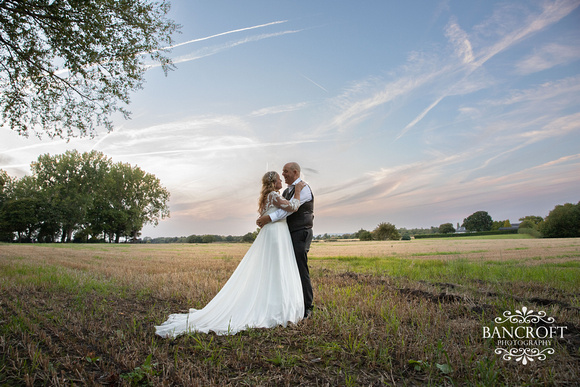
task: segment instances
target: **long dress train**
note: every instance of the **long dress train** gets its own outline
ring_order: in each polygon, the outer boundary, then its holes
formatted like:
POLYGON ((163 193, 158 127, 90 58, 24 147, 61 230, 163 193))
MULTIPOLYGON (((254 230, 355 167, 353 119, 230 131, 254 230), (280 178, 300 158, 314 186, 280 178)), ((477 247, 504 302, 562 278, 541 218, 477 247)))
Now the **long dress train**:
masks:
MULTIPOLYGON (((304 312, 304 304, 301 283, 286 219, 264 226, 230 278, 214 298, 202 310, 190 309, 188 313, 170 315, 167 321, 159 326, 155 326, 157 334, 163 337, 175 337, 183 333, 212 331, 219 335, 233 334, 248 328, 267 328, 279 325, 286 326, 288 322, 296 323, 302 319, 304 312)), ((271 192, 268 197, 267 205, 264 213, 269 214, 277 210, 276 206, 294 211, 298 208, 299 202, 295 199, 287 201, 276 192, 271 192)))

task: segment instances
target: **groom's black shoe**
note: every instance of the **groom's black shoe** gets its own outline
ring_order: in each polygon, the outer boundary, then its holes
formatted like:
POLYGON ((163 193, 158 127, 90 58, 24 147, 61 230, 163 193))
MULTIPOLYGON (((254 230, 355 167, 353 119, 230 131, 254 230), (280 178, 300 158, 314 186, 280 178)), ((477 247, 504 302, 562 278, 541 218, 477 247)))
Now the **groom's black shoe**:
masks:
POLYGON ((312 315, 312 309, 306 309, 304 315, 304 319, 309 319, 312 315))

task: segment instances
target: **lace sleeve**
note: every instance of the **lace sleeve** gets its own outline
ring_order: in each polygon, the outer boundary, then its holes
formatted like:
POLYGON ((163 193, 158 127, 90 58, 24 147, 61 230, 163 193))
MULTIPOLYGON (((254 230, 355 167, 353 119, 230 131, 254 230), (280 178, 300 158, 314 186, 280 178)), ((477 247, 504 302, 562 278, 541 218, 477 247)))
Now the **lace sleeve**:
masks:
POLYGON ((273 192, 272 198, 272 202, 275 207, 279 208, 291 213, 297 211, 300 205, 300 201, 297 199, 293 198, 289 200, 284 199, 281 195, 275 192, 273 192))

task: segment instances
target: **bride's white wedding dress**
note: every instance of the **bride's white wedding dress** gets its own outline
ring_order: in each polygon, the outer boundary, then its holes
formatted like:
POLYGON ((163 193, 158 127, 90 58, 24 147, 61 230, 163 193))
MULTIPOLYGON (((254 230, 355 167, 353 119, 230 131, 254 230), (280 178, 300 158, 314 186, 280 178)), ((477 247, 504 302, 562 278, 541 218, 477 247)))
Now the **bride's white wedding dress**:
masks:
MULTIPOLYGON (((190 309, 189 313, 170 315, 167 321, 156 327, 156 334, 165 337, 175 337, 183 333, 212 331, 219 335, 233 334, 248 328, 267 328, 279 325, 286 326, 288 322, 296 323, 302 319, 304 314, 304 304, 301 283, 286 219, 264 226, 228 281, 213 299, 202 310, 190 309)), ((281 207, 289 212, 296 211, 300 202, 295 199, 287 201, 276 192, 270 192, 264 214, 269 214, 281 207)))

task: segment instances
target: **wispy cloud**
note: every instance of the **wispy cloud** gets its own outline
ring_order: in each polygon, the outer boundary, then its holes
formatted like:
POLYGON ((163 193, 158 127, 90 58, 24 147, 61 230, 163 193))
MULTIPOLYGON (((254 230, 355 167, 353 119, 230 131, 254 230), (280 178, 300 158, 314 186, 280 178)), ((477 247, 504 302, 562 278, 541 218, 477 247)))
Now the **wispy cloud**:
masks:
POLYGON ((580 130, 580 113, 573 114, 555 118, 545 125, 540 129, 525 132, 520 135, 523 138, 527 139, 527 144, 529 144, 549 138, 551 138, 563 136, 573 131, 580 130))
POLYGON ((519 74, 526 75, 549 69, 556 66, 571 63, 580 59, 580 46, 564 45, 562 44, 552 43, 546 45, 520 61, 516 65, 516 70, 519 74))
POLYGON ((580 154, 576 154, 574 155, 570 155, 561 157, 555 160, 550 161, 540 165, 530 168, 530 170, 547 168, 567 163, 571 162, 576 161, 576 165, 580 159, 580 154))
POLYGON ((460 28, 460 27, 454 19, 446 26, 445 35, 453 45, 455 53, 461 60, 465 64, 469 64, 474 61, 474 57, 471 43, 466 32, 460 28))
POLYGON ((49 148, 52 146, 57 145, 64 145, 70 142, 67 140, 51 140, 51 142, 43 142, 31 145, 24 146, 5 149, 0 152, 5 153, 13 153, 17 152, 28 151, 36 149, 49 148))
POLYGON ((302 109, 308 105, 305 101, 300 103, 283 105, 274 106, 260 109, 254 111, 249 114, 250 117, 257 117, 275 114, 285 113, 302 109))
POLYGON ((573 0, 559 0, 551 2, 544 2, 541 14, 532 15, 528 20, 524 21, 522 26, 517 27, 510 32, 506 34, 497 42, 481 50, 477 58, 476 62, 477 67, 481 66, 496 55, 501 52, 530 37, 536 33, 557 22, 569 14, 580 5, 580 2, 573 0))
POLYGON ((308 143, 318 142, 314 140, 302 140, 279 142, 256 142, 248 138, 232 136, 223 136, 217 139, 213 137, 207 138, 196 138, 199 142, 195 148, 186 149, 155 151, 117 155, 117 157, 144 156, 178 154, 201 153, 226 152, 235 150, 246 149, 266 148, 290 145, 298 145, 308 143), (208 144, 213 143, 213 145, 208 144))
POLYGON ((439 72, 420 74, 416 76, 407 76, 386 84, 378 91, 374 93, 369 97, 360 100, 346 101, 344 97, 342 99, 341 113, 333 117, 329 124, 324 129, 324 131, 335 128, 341 130, 351 127, 365 119, 374 109, 385 104, 393 101, 398 98, 405 96, 426 83, 436 78, 439 72))
POLYGON ((580 76, 573 76, 554 81, 544 82, 536 87, 520 90, 513 90, 507 93, 507 97, 484 100, 482 104, 496 106, 502 106, 514 104, 533 102, 543 102, 549 99, 560 97, 565 97, 566 95, 575 94, 580 92, 580 76))
POLYGON ((468 34, 462 30, 453 18, 446 28, 445 34, 454 48, 455 54, 461 59, 463 67, 457 67, 449 66, 447 69, 453 72, 464 74, 460 80, 456 81, 452 87, 444 89, 439 96, 437 96, 433 102, 407 125, 397 137, 399 139, 420 121, 446 97, 449 95, 449 91, 453 88, 457 90, 461 88, 460 84, 467 81, 470 75, 485 64, 489 60, 501 52, 520 42, 552 24, 557 22, 574 10, 580 3, 576 1, 561 0, 553 3, 546 3, 541 13, 530 19, 525 21, 523 26, 517 27, 502 37, 499 41, 481 49, 479 54, 475 55, 468 34))

